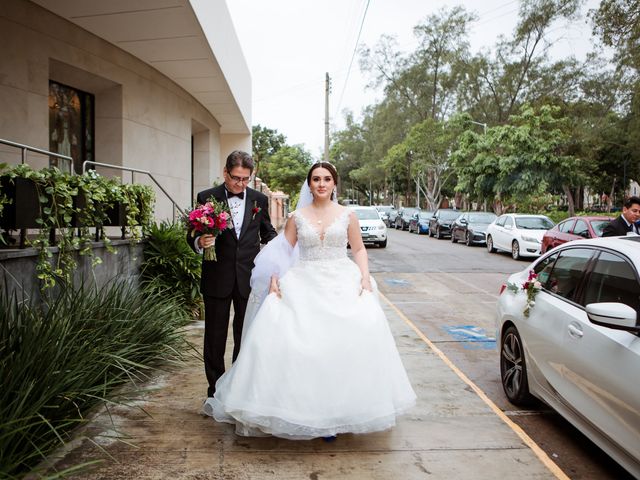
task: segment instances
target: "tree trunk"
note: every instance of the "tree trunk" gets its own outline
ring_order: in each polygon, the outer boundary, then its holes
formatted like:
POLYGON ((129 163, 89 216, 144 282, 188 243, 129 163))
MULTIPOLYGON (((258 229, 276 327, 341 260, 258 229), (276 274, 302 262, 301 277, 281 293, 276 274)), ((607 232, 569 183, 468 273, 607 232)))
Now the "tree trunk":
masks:
POLYGON ((566 196, 567 196, 568 208, 568 213, 569 217, 575 216, 575 205, 574 200, 573 193, 569 187, 568 185, 563 185, 563 190, 566 196))
POLYGON ((584 206, 584 187, 578 187, 574 189, 574 197, 575 207, 576 211, 582 211, 585 209, 584 206))

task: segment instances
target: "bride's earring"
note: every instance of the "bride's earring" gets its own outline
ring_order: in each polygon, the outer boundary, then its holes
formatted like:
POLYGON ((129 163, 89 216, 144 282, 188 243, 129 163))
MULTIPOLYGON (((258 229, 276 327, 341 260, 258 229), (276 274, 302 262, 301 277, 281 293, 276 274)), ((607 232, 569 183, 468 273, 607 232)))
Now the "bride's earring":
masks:
POLYGON ((336 200, 337 198, 337 189, 335 186, 334 189, 333 189, 331 198, 332 200, 336 200))

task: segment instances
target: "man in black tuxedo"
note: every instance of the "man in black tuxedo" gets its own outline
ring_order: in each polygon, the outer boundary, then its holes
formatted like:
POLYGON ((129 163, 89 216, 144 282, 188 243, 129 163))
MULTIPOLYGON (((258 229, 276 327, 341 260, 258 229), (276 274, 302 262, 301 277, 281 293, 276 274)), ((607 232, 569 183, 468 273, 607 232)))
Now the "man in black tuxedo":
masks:
POLYGON ((253 159, 247 152, 234 151, 227 158, 224 170, 224 184, 197 193, 197 203, 203 204, 212 197, 218 201, 229 205, 233 222, 233 228, 226 230, 215 239, 211 234, 193 237, 188 233, 187 240, 195 252, 201 253, 204 248, 215 246, 217 261, 202 261, 201 288, 205 309, 204 358, 208 387, 208 397, 213 397, 217 380, 225 371, 224 358, 230 313, 230 306, 233 301, 234 311, 233 328, 234 346, 232 358, 235 362, 239 352, 244 318, 250 290, 250 278, 255 258, 260 249, 260 243, 266 243, 276 237, 277 233, 271 223, 268 211, 268 199, 266 195, 247 187, 254 168, 253 159))
POLYGON ((640 198, 636 196, 632 196, 625 200, 623 207, 622 214, 617 218, 609 223, 603 230, 603 237, 616 236, 626 236, 628 232, 640 233, 636 224, 640 218, 640 198))

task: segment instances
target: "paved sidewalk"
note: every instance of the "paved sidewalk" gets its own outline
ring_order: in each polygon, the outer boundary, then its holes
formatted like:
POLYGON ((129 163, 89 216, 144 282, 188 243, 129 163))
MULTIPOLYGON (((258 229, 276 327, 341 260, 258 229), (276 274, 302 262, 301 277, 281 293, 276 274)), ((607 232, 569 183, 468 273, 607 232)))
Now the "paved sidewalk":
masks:
MULTIPOLYGON (((297 442, 274 438, 247 438, 235 436, 232 425, 220 424, 199 414, 205 388, 205 379, 201 364, 195 359, 179 371, 161 376, 143 401, 138 403, 149 415, 139 409, 118 407, 111 411, 119 433, 128 435, 125 443, 111 439, 95 425, 93 440, 112 456, 111 460, 89 440, 84 440, 57 463, 58 467, 105 457, 104 463, 75 477, 85 479, 189 479, 193 480, 224 479, 381 479, 497 479, 501 478, 544 479, 556 477, 523 441, 427 344, 396 311, 382 301, 405 366, 418 397, 417 405, 390 431, 364 435, 342 435, 330 443, 319 440, 297 442)), ((201 345, 202 323, 198 322, 189 332, 194 344, 201 345)), ((108 424, 109 420, 103 416, 95 420, 108 424)))

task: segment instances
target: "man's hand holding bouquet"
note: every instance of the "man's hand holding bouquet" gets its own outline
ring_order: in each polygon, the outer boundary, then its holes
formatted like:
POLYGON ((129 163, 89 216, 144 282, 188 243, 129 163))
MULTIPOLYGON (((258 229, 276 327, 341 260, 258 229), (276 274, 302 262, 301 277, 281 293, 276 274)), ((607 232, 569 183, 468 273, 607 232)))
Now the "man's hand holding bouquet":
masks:
POLYGON ((187 227, 192 237, 200 236, 201 243, 200 245, 204 250, 204 259, 210 261, 216 261, 215 244, 215 238, 225 230, 233 227, 232 218, 227 205, 216 200, 212 197, 203 205, 197 204, 187 215, 185 221, 187 227))

